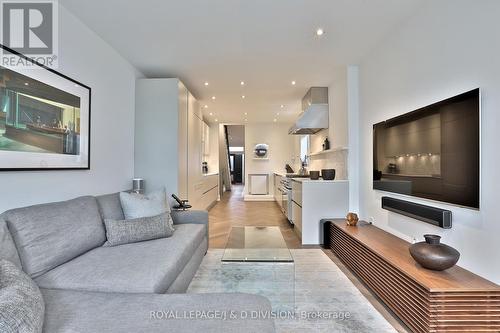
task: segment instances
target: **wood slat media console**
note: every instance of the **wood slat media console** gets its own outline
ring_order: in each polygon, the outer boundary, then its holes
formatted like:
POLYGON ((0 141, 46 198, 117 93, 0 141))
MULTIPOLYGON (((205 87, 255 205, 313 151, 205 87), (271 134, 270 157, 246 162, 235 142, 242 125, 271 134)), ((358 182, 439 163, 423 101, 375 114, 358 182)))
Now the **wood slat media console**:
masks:
POLYGON ((440 272, 424 269, 409 254, 409 243, 366 222, 359 222, 356 227, 347 226, 344 220, 331 220, 330 231, 330 247, 333 252, 413 331, 418 333, 437 332, 500 332, 500 286, 478 276, 458 266, 440 272))

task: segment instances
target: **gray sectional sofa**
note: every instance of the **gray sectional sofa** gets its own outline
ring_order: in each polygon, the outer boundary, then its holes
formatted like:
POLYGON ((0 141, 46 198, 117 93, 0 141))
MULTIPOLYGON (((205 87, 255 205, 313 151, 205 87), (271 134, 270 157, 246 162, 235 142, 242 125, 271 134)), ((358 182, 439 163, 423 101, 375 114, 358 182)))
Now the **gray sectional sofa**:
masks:
POLYGON ((39 286, 45 303, 45 314, 43 332, 220 332, 274 332, 273 320, 260 318, 254 319, 242 318, 251 313, 264 313, 271 310, 269 301, 261 296, 242 294, 183 294, 187 289, 208 248, 208 213, 203 211, 171 212, 176 231, 171 237, 105 248, 106 235, 103 219, 123 220, 124 217, 118 193, 96 197, 86 196, 67 201, 14 209, 0 215, 0 258, 9 260, 23 269, 39 286), (214 318, 208 319, 204 314, 219 314, 214 318), (222 316, 232 314, 232 318, 222 316))

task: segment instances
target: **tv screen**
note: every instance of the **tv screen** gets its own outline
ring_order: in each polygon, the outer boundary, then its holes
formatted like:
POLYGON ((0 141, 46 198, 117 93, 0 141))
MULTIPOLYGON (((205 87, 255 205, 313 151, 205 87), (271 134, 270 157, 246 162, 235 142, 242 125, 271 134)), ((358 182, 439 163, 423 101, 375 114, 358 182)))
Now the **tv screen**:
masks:
POLYGON ((440 201, 452 204, 479 209, 480 185, 480 95, 479 88, 459 95, 400 116, 373 125, 373 157, 374 161, 373 184, 374 189, 440 201))

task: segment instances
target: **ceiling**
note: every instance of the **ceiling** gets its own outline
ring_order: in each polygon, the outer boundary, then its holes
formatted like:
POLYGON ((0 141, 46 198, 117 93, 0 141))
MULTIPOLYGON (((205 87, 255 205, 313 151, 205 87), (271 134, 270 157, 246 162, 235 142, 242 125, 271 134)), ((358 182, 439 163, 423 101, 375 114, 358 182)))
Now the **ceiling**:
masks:
POLYGON ((228 135, 229 147, 244 147, 245 145, 245 126, 241 125, 228 125, 227 128, 228 135))
POLYGON ((203 113, 211 122, 244 123, 245 119, 251 122, 291 122, 300 111, 300 100, 310 86, 326 86, 331 83, 334 72, 350 64, 355 64, 389 32, 414 13, 425 0, 206 0, 179 0, 175 1, 157 0, 127 1, 119 0, 59 0, 61 4, 77 16, 147 77, 179 77, 206 108, 203 113), (316 34, 317 28, 323 28, 325 32, 320 38, 316 34))

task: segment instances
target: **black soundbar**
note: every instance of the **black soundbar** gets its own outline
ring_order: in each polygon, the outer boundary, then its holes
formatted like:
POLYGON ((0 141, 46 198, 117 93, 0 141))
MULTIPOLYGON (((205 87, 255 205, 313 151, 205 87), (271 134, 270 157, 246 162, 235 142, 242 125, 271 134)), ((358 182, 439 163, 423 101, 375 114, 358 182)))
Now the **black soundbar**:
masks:
POLYGON ((420 220, 449 230, 452 226, 452 211, 406 201, 384 196, 382 199, 382 208, 396 213, 420 220))

